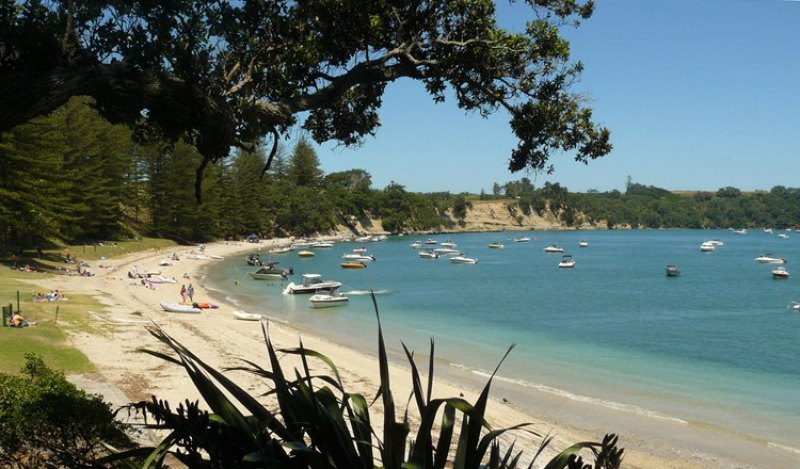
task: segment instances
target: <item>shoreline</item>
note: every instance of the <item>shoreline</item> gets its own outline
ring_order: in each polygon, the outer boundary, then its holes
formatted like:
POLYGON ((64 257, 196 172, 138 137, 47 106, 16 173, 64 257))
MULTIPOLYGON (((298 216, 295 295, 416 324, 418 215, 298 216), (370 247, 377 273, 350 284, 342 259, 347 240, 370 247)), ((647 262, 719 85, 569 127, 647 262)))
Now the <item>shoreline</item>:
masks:
MULTIPOLYGON (((106 306, 107 311, 93 312, 108 322, 110 331, 96 334, 72 333, 72 343, 89 357, 103 377, 117 385, 131 401, 149 399, 151 393, 172 403, 198 399, 198 394, 183 369, 135 351, 139 347, 163 350, 159 343, 139 324, 113 323, 118 320, 154 320, 167 332, 214 367, 235 366, 242 358, 264 364, 266 353, 260 327, 253 323, 235 320, 230 313, 236 308, 223 301, 219 309, 183 318, 158 308, 158 301, 177 301, 181 283, 194 283, 196 299, 205 300, 210 296, 201 273, 216 260, 193 260, 186 257, 195 247, 181 247, 174 250, 182 258, 175 266, 160 268, 165 275, 179 278, 178 284, 162 284, 152 290, 130 282, 125 273, 132 268, 149 269, 172 252, 146 252, 106 261, 114 267, 91 278, 56 277, 42 282, 74 294, 96 295, 106 306), (187 272, 192 279, 181 279, 182 272, 187 272)), ((767 442, 743 440, 719 430, 672 422, 659 422, 611 409, 574 401, 538 390, 527 389, 497 380, 494 384, 487 420, 495 427, 505 427, 524 422, 534 422, 532 429, 543 434, 553 432, 557 436, 549 451, 561 450, 578 441, 598 441, 607 433, 618 433, 626 454, 624 467, 729 467, 733 464, 739 467, 796 467, 800 456, 785 450, 768 446, 767 442)), ((376 350, 361 352, 338 344, 296 325, 270 319, 270 337, 277 347, 295 347, 301 337, 304 345, 330 357, 338 365, 348 390, 370 396, 377 390, 378 367, 376 350)), ((449 366, 438 366, 434 394, 439 397, 453 397, 464 391, 467 400, 474 401, 486 378, 466 370, 457 370, 449 366)), ((286 240, 273 240, 265 244, 209 244, 204 254, 231 256, 280 244, 286 240)), ((390 359, 393 391, 402 394, 411 389, 409 367, 390 359)), ((230 377, 249 392, 264 391, 258 380, 238 372, 230 377)), ((524 456, 531 457, 540 440, 517 432, 517 448, 530 448, 524 456)))

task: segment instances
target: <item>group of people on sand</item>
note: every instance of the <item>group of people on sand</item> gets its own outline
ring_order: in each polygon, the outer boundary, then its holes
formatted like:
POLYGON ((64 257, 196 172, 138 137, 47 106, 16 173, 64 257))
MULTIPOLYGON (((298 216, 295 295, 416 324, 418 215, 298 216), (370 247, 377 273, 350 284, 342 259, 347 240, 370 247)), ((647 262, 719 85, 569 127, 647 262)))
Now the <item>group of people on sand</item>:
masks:
POLYGON ((47 302, 54 301, 65 300, 66 298, 63 293, 56 289, 46 293, 33 291, 33 302, 47 302))
POLYGON ((32 272, 36 272, 36 270, 28 264, 26 264, 23 266, 19 265, 17 262, 14 262, 11 268, 16 271, 32 272))
POLYGON ((190 283, 188 287, 188 288, 184 285, 181 286, 180 294, 182 301, 182 302, 186 302, 188 296, 189 302, 193 302, 194 289, 192 284, 190 283))

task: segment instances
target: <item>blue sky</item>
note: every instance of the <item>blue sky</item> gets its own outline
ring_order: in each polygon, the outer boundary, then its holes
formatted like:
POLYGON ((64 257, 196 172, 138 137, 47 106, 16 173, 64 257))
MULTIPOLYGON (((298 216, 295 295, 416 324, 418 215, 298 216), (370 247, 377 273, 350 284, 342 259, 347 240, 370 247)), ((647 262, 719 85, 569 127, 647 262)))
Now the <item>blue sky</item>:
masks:
MULTIPOLYGON (((573 191, 624 189, 628 174, 635 182, 676 190, 715 190, 726 185, 746 190, 768 189, 776 185, 800 187, 800 0, 596 0, 596 14, 578 29, 564 30, 571 42, 573 58, 586 64, 583 78, 575 90, 591 95, 596 120, 612 130, 613 153, 583 166, 567 154, 554 155, 555 174, 509 173, 506 162, 516 142, 503 112, 487 119, 461 112, 452 101, 435 106, 420 85, 408 80, 389 85, 381 112, 381 128, 359 148, 352 149, 325 142, 317 148, 325 173, 361 167, 373 176, 373 187, 382 188, 391 181, 400 182, 410 191, 491 192, 493 183, 530 177, 538 187, 546 181, 558 182, 573 191)), ((506 28, 518 30, 530 14, 526 6, 498 1, 499 20, 506 28)))

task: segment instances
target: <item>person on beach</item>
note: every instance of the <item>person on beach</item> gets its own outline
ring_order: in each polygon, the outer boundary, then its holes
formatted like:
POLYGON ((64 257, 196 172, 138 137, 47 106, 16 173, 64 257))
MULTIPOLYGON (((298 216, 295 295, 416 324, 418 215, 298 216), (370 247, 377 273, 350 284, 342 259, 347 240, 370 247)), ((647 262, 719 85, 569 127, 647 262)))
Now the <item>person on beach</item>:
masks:
POLYGON ((10 327, 14 327, 18 328, 31 326, 37 324, 35 322, 31 323, 22 316, 19 312, 15 312, 12 316, 9 322, 10 327))
POLYGON ((194 288, 193 287, 191 283, 190 283, 186 291, 189 298, 189 301, 193 301, 194 288))
POLYGON ((182 299, 182 302, 185 302, 186 300, 187 291, 185 285, 182 285, 180 292, 180 295, 182 299))

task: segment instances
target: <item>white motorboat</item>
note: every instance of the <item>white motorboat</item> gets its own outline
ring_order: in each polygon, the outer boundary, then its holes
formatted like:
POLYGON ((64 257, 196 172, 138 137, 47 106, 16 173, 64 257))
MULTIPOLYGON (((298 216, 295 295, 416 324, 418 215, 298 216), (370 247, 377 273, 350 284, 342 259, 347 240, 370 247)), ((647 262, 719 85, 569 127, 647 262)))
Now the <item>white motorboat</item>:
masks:
POLYGON ((357 242, 371 242, 373 239, 373 237, 371 236, 365 236, 354 239, 357 242))
POLYGON ((789 237, 789 235, 784 233, 781 233, 776 236, 779 238, 784 239, 788 239, 789 237))
POLYGON ((410 245, 413 249, 417 249, 421 247, 424 244, 420 241, 415 241, 410 245))
POLYGON ((558 265, 559 268, 573 268, 575 265, 575 261, 572 255, 563 255, 561 260, 558 265))
POLYGON ((360 254, 364 254, 367 252, 367 248, 363 246, 360 247, 356 248, 355 247, 352 251, 353 253, 360 254))
POLYGON ((733 232, 734 234, 741 235, 745 235, 747 234, 747 230, 745 229, 734 229, 733 232))
POLYGON ((316 254, 312 251, 306 250, 302 250, 298 252, 298 256, 303 257, 314 257, 315 255, 316 254))
POLYGON ((464 254, 461 254, 450 258, 450 261, 454 263, 465 264, 475 264, 479 263, 477 258, 472 258, 468 257, 464 254))
POLYGON ((345 305, 349 303, 349 299, 345 296, 339 293, 337 289, 325 292, 317 292, 309 298, 312 308, 324 308, 345 305))
POLYGON ((703 242, 700 246, 701 251, 706 252, 710 252, 715 250, 716 248, 717 247, 713 244, 709 242, 703 242))
POLYGON ((759 263, 774 264, 784 264, 788 262, 782 258, 774 257, 773 255, 768 253, 769 254, 763 254, 756 258, 755 257, 755 261, 759 263))
POLYGON ((772 270, 772 274, 773 278, 778 279, 785 279, 790 277, 790 273, 783 267, 777 267, 772 270))
POLYGON ((581 240, 578 244, 580 248, 588 247, 589 243, 587 242, 589 241, 581 240))
POLYGON ((244 311, 233 311, 233 315, 235 319, 247 321, 260 321, 262 318, 261 314, 242 312, 244 311))
POLYGON ((704 242, 707 243, 716 247, 723 246, 724 244, 725 243, 718 239, 714 239, 704 242))
POLYGON ((164 311, 177 313, 200 314, 203 309, 195 307, 191 305, 184 305, 173 303, 160 302, 160 306, 164 311))
POLYGON ((437 248, 433 251, 439 255, 449 255, 460 254, 461 252, 460 250, 455 248, 449 247, 440 247, 442 248, 437 248))
POLYGON ((675 265, 671 264, 666 266, 666 276, 669 277, 676 277, 680 275, 680 271, 678 267, 675 265))
POLYGON ((333 243, 331 242, 319 241, 314 243, 310 246, 313 248, 322 249, 327 248, 331 248, 333 247, 333 243))
POLYGON ((432 239, 427 239, 424 244, 429 245, 434 245, 438 243, 436 240, 432 239))
POLYGON ((344 259, 354 261, 375 261, 376 259, 374 256, 363 253, 353 253, 351 254, 345 254, 341 257, 344 259))
POLYGON ((446 241, 438 244, 443 247, 447 247, 454 248, 458 246, 456 243, 452 242, 452 240, 448 240, 446 241))
POLYGON ((769 228, 764 228, 764 233, 771 234, 773 233, 773 229, 769 228))
POLYGON ((439 256, 436 252, 426 249, 422 250, 421 249, 418 253, 419 257, 427 259, 437 259, 439 256))
POLYGON ((523 242, 529 242, 531 238, 527 237, 516 237, 512 239, 514 240, 512 241, 520 243, 523 242))
POLYGON ((282 246, 284 247, 279 247, 271 249, 267 252, 272 255, 289 253, 290 252, 294 249, 290 246, 282 246))
POLYGON ((564 249, 557 244, 553 244, 544 248, 544 251, 550 253, 564 253, 564 249))
POLYGON ((491 243, 487 246, 491 249, 503 249, 504 247, 504 245, 502 243, 498 242, 493 242, 495 243, 491 243))
POLYGON ((302 277, 303 281, 299 285, 292 282, 285 288, 284 293, 293 294, 310 294, 319 291, 329 291, 340 287, 342 282, 334 281, 324 281, 320 274, 303 274, 302 277))

